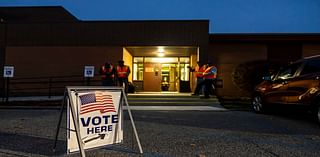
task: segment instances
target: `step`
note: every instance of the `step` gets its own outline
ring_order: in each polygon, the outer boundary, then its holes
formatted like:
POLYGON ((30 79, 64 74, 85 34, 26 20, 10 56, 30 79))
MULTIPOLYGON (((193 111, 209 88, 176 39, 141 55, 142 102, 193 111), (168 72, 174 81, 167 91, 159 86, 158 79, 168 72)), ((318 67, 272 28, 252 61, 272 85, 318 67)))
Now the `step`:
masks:
POLYGON ((160 94, 156 93, 158 94, 134 94, 128 95, 128 102, 130 105, 137 106, 211 106, 218 105, 220 104, 217 98, 216 97, 212 97, 208 99, 203 99, 198 96, 191 96, 191 94, 190 93, 186 94, 185 93, 181 94, 182 93, 174 94, 160 94))

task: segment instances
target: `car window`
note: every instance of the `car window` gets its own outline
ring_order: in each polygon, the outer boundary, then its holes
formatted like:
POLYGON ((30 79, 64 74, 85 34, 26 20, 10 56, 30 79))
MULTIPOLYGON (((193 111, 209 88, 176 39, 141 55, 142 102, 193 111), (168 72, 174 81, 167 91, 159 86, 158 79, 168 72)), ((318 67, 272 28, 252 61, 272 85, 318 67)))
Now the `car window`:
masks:
POLYGON ((305 65, 303 69, 300 74, 301 75, 309 74, 317 72, 320 72, 320 60, 310 60, 312 61, 308 61, 305 65))
POLYGON ((296 72, 299 68, 301 65, 301 63, 298 63, 290 65, 288 67, 284 68, 279 71, 277 77, 276 75, 275 80, 279 80, 288 79, 294 77, 294 76, 296 72))

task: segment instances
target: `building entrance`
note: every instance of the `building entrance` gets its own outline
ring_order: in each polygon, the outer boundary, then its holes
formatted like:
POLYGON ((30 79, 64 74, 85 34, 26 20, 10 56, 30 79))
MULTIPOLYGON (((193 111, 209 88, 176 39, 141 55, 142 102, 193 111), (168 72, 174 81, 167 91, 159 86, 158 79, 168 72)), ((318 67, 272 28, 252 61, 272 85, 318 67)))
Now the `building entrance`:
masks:
POLYGON ((161 68, 162 70, 161 75, 162 73, 161 86, 161 91, 178 91, 177 86, 178 88, 179 82, 179 77, 178 73, 179 73, 177 66, 178 68, 178 64, 177 63, 173 63, 171 64, 162 64, 161 68))
POLYGON ((161 91, 178 92, 190 92, 185 88, 190 88, 190 78, 189 74, 190 72, 188 66, 190 66, 190 61, 189 57, 134 57, 133 70, 133 79, 136 84, 140 84, 144 91, 161 92, 161 91))

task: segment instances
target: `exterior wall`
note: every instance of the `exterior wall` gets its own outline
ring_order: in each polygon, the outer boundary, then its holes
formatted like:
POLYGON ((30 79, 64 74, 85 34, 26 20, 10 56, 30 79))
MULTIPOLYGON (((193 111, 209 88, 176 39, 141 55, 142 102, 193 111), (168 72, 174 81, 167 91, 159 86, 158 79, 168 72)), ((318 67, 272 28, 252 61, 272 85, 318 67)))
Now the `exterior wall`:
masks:
MULTIPOLYGON (((194 73, 193 72, 190 76, 190 83, 191 91, 193 92, 195 90, 196 86, 196 78, 194 73)), ((191 62, 190 63, 191 67, 194 67, 192 68, 196 67, 197 63, 197 55, 191 55, 190 60, 191 62)))
POLYGON ((303 57, 306 57, 314 55, 320 55, 320 43, 316 44, 304 44, 303 47, 303 57))
POLYGON ((185 21, 180 21, 100 21, 86 22, 78 21, 80 22, 56 23, 25 23, 0 25, 0 28, 4 30, 4 26, 7 27, 5 31, 0 31, 0 36, 3 37, 5 33, 8 35, 7 42, 9 46, 111 46, 152 46, 156 45, 171 46, 178 46, 182 45, 189 46, 196 46, 198 45, 205 50, 208 45, 209 34, 208 33, 209 21, 205 20, 191 21, 185 21))
POLYGON ((5 47, 0 47, 0 94, 1 96, 5 95, 5 86, 4 81, 5 83, 5 78, 3 76, 3 68, 5 64, 4 65, 5 59, 5 47))
POLYGON ((3 77, 3 68, 5 64, 6 45, 7 44, 6 40, 7 36, 6 31, 7 25, 5 24, 0 23, 0 35, 1 33, 0 38, 0 94, 1 96, 5 95, 5 79, 3 77))
POLYGON ((9 65, 13 65, 15 68, 15 75, 10 82, 10 95, 38 95, 59 95, 63 94, 65 86, 98 85, 101 85, 101 79, 98 73, 101 66, 107 61, 116 64, 118 60, 122 59, 122 47, 7 47, 6 64, 9 65), (84 67, 85 65, 95 66, 95 78, 84 78, 84 67))
POLYGON ((6 60, 6 64, 15 66, 15 77, 43 77, 58 76, 83 75, 84 66, 89 65, 95 66, 95 73, 97 74, 101 66, 107 61, 112 62, 114 65, 118 60, 122 59, 122 47, 8 47, 7 50, 6 60))
POLYGON ((133 76, 132 77, 133 67, 133 58, 129 51, 126 50, 128 49, 123 48, 123 56, 124 64, 130 67, 131 72, 128 78, 129 81, 132 82, 133 76))
POLYGON ((235 98, 243 96, 249 96, 247 92, 242 91, 238 86, 236 86, 232 79, 232 74, 235 69, 239 64, 251 61, 263 60, 267 60, 267 48, 265 44, 260 44, 228 43, 217 43, 213 44, 210 44, 209 47, 208 59, 214 62, 218 70, 218 79, 223 81, 223 88, 217 88, 217 92, 218 96, 235 98))
POLYGON ((300 42, 291 42, 285 41, 279 42, 271 42, 267 44, 268 61, 271 63, 276 64, 280 66, 284 66, 289 64, 290 63, 299 59, 301 59, 302 55, 302 43, 300 42))

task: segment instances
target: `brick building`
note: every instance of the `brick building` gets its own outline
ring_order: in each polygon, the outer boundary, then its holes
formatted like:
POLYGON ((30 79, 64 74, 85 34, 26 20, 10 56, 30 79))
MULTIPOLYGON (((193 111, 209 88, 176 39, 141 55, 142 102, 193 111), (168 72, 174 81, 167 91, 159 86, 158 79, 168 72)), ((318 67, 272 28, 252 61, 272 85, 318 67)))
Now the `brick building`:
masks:
MULTIPOLYGON (((195 79, 187 66, 195 66, 197 61, 204 63, 209 60, 213 61, 218 68, 218 76, 219 82, 218 95, 227 97, 248 96, 247 92, 242 90, 237 86, 233 75, 238 66, 247 62, 262 61, 277 63, 286 63, 306 56, 320 54, 320 34, 209 34, 209 20, 166 20, 132 21, 81 21, 61 7, 0 7, 0 68, 6 65, 15 66, 14 78, 10 78, 10 89, 16 93, 46 93, 48 86, 54 87, 53 82, 62 86, 49 92, 61 93, 66 85, 84 85, 83 70, 86 65, 94 66, 96 74, 91 80, 93 85, 99 85, 99 77, 97 73, 101 65, 108 61, 116 65, 118 60, 124 60, 126 64, 130 66, 132 73, 128 79, 136 85, 138 91, 148 91, 159 92, 164 90, 172 92, 190 92, 195 86, 195 79), (42 83, 36 85, 31 83, 27 84, 20 83, 29 80, 37 81, 42 83), (168 88, 162 88, 163 84, 168 84, 168 88), (39 88, 30 88, 35 86, 39 88)), ((5 91, 6 80, 2 77, 0 81, 1 91, 5 91)), ((0 72, 3 73, 3 67, 0 72)))

